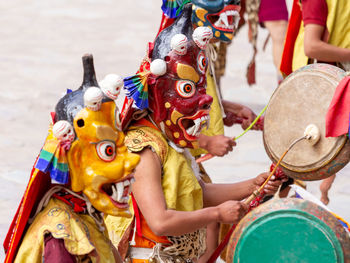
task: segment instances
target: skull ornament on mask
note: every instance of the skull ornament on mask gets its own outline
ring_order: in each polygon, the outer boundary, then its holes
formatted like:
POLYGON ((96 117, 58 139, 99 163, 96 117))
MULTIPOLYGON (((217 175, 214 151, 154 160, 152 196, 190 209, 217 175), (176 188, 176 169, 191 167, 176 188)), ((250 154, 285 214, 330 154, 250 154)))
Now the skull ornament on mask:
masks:
POLYGON ((74 131, 72 126, 68 121, 62 120, 55 123, 52 129, 53 131, 53 135, 59 139, 61 143, 69 143, 73 141, 75 137, 74 131))
POLYGON ((187 42, 188 40, 186 36, 182 34, 176 34, 176 35, 172 37, 171 42, 171 47, 174 52, 179 55, 185 55, 187 51, 187 42))
MULTIPOLYGON (((164 59, 166 66, 166 74, 159 76, 151 75, 148 80, 149 88, 149 103, 153 118, 156 124, 170 140, 178 146, 182 147, 193 148, 197 147, 198 136, 200 132, 208 123, 210 106, 212 102, 212 97, 206 94, 206 80, 207 60, 201 44, 197 45, 192 39, 192 27, 190 18, 191 8, 185 8, 184 11, 174 24, 161 32, 155 42, 151 60, 164 59), (188 40, 186 48, 187 50, 186 54, 182 55, 176 50, 172 49, 168 40, 180 33, 186 36, 188 40)), ((210 36, 208 36, 208 41, 210 40, 210 36)), ((205 28, 204 32, 208 32, 205 28)))
POLYGON ((116 100, 118 97, 122 88, 123 88, 124 84, 123 79, 119 76, 115 74, 109 74, 105 76, 105 77, 101 82, 100 80, 99 85, 104 94, 109 98, 113 100, 116 100))
POLYGON ((213 37, 211 28, 206 27, 199 27, 195 29, 193 35, 193 39, 199 48, 204 49, 205 49, 209 42, 212 37, 213 37))
POLYGON ((85 91, 84 98, 84 105, 89 109, 93 111, 97 111, 100 109, 103 96, 103 94, 100 88, 94 87, 90 87, 85 91))
POLYGON ((193 10, 192 15, 192 19, 193 23, 197 26, 205 26, 211 28, 213 33, 213 36, 217 39, 224 42, 231 42, 234 33, 237 28, 240 17, 239 13, 240 9, 240 0, 192 0, 192 6, 193 10))

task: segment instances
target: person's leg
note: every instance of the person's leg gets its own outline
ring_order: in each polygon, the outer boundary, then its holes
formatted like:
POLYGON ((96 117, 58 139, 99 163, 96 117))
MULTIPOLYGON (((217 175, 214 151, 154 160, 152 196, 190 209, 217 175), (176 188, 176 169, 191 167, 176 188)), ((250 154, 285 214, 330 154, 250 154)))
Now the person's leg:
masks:
POLYGON ((321 184, 320 185, 321 196, 321 200, 326 206, 329 202, 329 199, 328 194, 329 190, 331 187, 335 179, 336 175, 335 174, 323 180, 321 184))
POLYGON ((288 22, 284 20, 277 20, 275 21, 266 21, 265 20, 264 25, 268 30, 270 34, 272 41, 273 60, 275 65, 276 69, 279 69, 280 64, 284 45, 284 41, 287 28, 288 22))

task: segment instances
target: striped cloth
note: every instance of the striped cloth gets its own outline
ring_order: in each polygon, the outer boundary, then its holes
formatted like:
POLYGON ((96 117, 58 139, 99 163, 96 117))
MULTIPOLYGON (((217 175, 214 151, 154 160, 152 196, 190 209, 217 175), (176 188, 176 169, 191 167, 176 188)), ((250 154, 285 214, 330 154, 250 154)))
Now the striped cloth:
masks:
POLYGON ((38 159, 35 165, 35 168, 43 172, 49 172, 52 179, 59 183, 65 184, 68 183, 69 173, 69 169, 65 149, 61 145, 58 139, 53 135, 52 130, 52 125, 49 126, 49 132, 43 147, 41 151, 38 159))

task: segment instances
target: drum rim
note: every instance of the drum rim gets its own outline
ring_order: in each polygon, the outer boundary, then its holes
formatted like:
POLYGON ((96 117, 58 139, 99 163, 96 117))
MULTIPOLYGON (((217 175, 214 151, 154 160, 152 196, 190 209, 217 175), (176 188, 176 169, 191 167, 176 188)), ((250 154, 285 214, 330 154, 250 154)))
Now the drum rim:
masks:
MULTIPOLYGON (((325 222, 318 218, 314 215, 302 210, 294 209, 285 209, 281 210, 276 210, 265 214, 258 218, 250 224, 244 228, 240 234, 240 237, 244 236, 247 234, 251 234, 251 231, 265 223, 267 218, 274 219, 282 215, 288 216, 293 214, 297 217, 298 216, 304 220, 309 223, 308 219, 313 219, 317 223, 314 227, 318 229, 324 235, 336 252, 335 254, 339 261, 337 262, 344 262, 344 253, 340 241, 337 239, 336 234, 325 222)), ((240 244, 244 241, 241 237, 236 244, 235 250, 242 248, 242 244, 240 244)), ((233 257, 233 262, 237 261, 237 254, 235 253, 233 257)))
POLYGON ((324 222, 334 233, 340 243, 344 258, 345 262, 350 262, 350 237, 347 232, 337 219, 328 211, 314 203, 310 201, 296 198, 275 198, 261 205, 253 210, 249 213, 240 221, 235 230, 231 236, 228 244, 228 248, 226 256, 226 262, 233 262, 234 256, 234 250, 235 250, 243 231, 252 220, 260 218, 259 215, 263 216, 270 213, 272 209, 276 212, 286 209, 291 209, 287 206, 292 206, 312 215, 318 219, 324 222), (310 208, 307 210, 302 210, 304 208, 310 208), (324 212, 326 213, 319 213, 324 212))
MULTIPOLYGON (((318 160, 304 165, 296 165, 292 163, 286 163, 282 159, 281 166, 293 172, 302 173, 306 173, 315 171, 320 169, 330 163, 342 150, 347 141, 347 136, 340 136, 334 141, 331 151, 318 160)), ((317 69, 319 73, 323 73, 323 76, 327 75, 334 84, 339 83, 340 79, 346 76, 345 71, 335 66, 323 63, 319 63, 315 64, 308 65, 299 69, 291 74, 282 82, 281 86, 286 85, 289 81, 293 80, 293 76, 297 74, 299 75, 303 73, 307 74, 309 72, 315 73, 314 70, 317 69)), ((277 161, 280 157, 274 152, 277 150, 273 150, 271 145, 267 143, 267 135, 266 130, 268 130, 265 125, 264 129, 263 134, 264 147, 268 155, 273 161, 277 161)), ((265 124, 266 124, 269 117, 270 103, 275 99, 276 95, 279 91, 278 87, 273 93, 269 101, 269 105, 266 110, 265 117, 265 124)))
MULTIPOLYGON (((347 165, 347 164, 350 160, 350 140, 348 139, 345 143, 344 147, 339 151, 338 156, 337 154, 333 160, 332 160, 327 164, 313 171, 305 172, 297 172, 289 169, 283 166, 281 166, 283 171, 286 175, 295 179, 307 181, 311 181, 324 179, 334 174, 340 170, 347 165), (335 162, 335 158, 342 159, 346 159, 345 162, 335 162)), ((273 162, 277 162, 279 160, 274 159, 274 158, 267 150, 266 152, 268 156, 273 162)), ((265 144, 265 141, 263 140, 264 145, 266 148, 265 144)))

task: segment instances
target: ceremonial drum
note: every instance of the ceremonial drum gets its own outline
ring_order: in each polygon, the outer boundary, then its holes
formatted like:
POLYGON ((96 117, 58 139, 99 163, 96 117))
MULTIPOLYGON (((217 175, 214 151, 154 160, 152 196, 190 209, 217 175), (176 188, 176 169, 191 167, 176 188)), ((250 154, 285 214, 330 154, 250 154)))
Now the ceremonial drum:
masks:
POLYGON ((228 246, 226 262, 255 263, 270 263, 274 262, 293 263, 299 262, 308 263, 335 263, 350 262, 350 239, 349 234, 336 218, 327 211, 314 203, 300 199, 295 198, 272 199, 253 210, 242 219, 231 236, 228 246))
POLYGON ((313 145, 306 140, 297 143, 286 155, 281 162, 281 166, 285 174, 296 179, 307 180, 317 180, 326 178, 334 174, 346 165, 350 159, 350 144, 346 135, 334 138, 325 138, 325 124, 326 114, 334 93, 338 84, 345 77, 345 73, 341 68, 326 64, 313 64, 304 67, 296 71, 287 77, 276 90, 271 97, 264 119, 264 127, 263 138, 266 151, 271 160, 276 163, 291 144, 295 140, 303 136, 305 130, 308 125, 312 124, 316 125, 320 133, 320 138, 318 142, 313 145))

